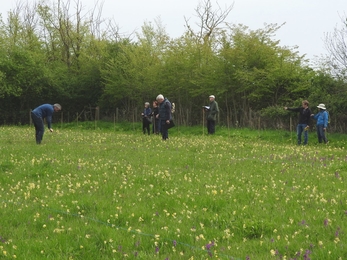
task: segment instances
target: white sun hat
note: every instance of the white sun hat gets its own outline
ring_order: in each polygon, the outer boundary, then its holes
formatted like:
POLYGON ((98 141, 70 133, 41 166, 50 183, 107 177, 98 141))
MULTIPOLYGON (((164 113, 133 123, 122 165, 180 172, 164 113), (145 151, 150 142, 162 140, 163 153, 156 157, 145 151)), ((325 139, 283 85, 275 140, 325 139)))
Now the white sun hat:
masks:
POLYGON ((320 104, 316 107, 324 110, 326 110, 325 104, 321 104, 323 103, 320 104))

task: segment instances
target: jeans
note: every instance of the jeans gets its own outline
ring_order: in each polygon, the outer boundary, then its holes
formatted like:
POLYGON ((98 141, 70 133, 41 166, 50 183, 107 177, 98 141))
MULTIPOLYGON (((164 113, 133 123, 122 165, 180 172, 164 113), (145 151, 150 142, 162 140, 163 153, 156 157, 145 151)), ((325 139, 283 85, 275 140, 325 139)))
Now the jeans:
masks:
POLYGON ((325 144, 326 142, 327 144, 327 140, 324 129, 324 125, 317 125, 316 128, 317 126, 317 130, 318 142, 321 143, 322 143, 323 140, 325 144))
POLYGON ((35 128, 35 132, 36 142, 37 144, 41 144, 42 138, 43 140, 44 128, 44 124, 43 119, 37 116, 32 112, 31 113, 31 117, 33 121, 35 128))
POLYGON ((304 133, 304 143, 302 144, 306 145, 307 145, 308 141, 308 131, 304 129, 306 128, 304 127, 307 127, 307 124, 298 124, 297 127, 297 135, 298 145, 300 145, 301 143, 301 139, 303 131, 304 133))

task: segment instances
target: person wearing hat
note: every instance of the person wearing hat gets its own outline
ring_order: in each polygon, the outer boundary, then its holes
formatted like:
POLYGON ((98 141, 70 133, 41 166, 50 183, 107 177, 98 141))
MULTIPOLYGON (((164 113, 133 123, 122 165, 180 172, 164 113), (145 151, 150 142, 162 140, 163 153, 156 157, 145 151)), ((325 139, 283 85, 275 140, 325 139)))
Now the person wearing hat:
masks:
POLYGON ((45 104, 41 105, 34 109, 31 113, 31 117, 35 127, 35 132, 36 142, 37 144, 41 144, 43 138, 44 132, 44 121, 42 120, 46 119, 47 125, 50 132, 53 132, 53 129, 51 127, 52 117, 53 113, 61 110, 61 105, 57 103, 53 105, 49 104, 45 104))
POLYGON ((294 108, 284 107, 285 110, 293 111, 295 112, 299 112, 299 121, 297 127, 297 141, 298 145, 300 145, 302 140, 301 141, 302 133, 304 133, 304 141, 303 145, 307 145, 308 141, 308 131, 311 115, 311 111, 309 107, 309 103, 307 100, 303 100, 302 102, 302 106, 300 107, 294 108))
POLYGON ((319 111, 316 115, 312 114, 311 116, 316 120, 316 124, 318 140, 319 143, 322 143, 323 140, 326 145, 328 142, 328 141, 325 134, 328 124, 328 122, 329 116, 327 111, 326 110, 325 104, 320 104, 316 107, 320 110, 319 111))
POLYGON ((206 117, 207 121, 207 126, 208 134, 214 134, 215 132, 215 125, 217 117, 217 115, 219 111, 218 103, 215 101, 215 97, 214 95, 210 95, 209 98, 210 101, 209 108, 205 108, 205 110, 207 113, 206 117))
POLYGON ((151 118, 152 112, 150 107, 148 106, 150 105, 149 102, 145 102, 145 104, 143 112, 141 114, 143 118, 143 125, 142 129, 144 134, 146 134, 146 131, 150 136, 150 130, 151 118))

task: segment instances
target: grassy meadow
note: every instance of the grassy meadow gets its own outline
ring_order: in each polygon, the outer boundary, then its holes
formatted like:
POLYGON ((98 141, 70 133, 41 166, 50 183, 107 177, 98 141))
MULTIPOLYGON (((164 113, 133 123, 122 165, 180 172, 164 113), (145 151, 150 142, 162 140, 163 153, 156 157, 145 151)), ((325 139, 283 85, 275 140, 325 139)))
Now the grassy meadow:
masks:
POLYGON ((42 145, 36 145, 34 138, 34 128, 27 126, 0 126, 0 259, 160 259, 164 260, 187 259, 326 259, 347 259, 347 187, 346 183, 347 167, 346 138, 342 135, 329 135, 329 145, 317 144, 316 135, 310 132, 309 146, 297 146, 295 133, 280 131, 264 131, 218 128, 215 136, 202 135, 202 128, 174 128, 170 130, 169 140, 165 142, 159 136, 142 134, 140 125, 123 126, 105 125, 97 127, 93 123, 77 125, 56 126, 54 133, 45 132, 42 145))

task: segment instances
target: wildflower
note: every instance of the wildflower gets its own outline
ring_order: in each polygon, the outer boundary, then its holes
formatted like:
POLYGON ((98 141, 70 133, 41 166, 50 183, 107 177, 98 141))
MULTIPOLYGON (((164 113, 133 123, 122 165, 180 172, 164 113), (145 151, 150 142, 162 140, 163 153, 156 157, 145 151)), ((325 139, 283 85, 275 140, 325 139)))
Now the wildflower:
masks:
POLYGON ((335 236, 338 237, 339 235, 340 228, 339 226, 335 233, 335 236))
POLYGON ((325 219, 324 222, 324 226, 328 226, 329 222, 329 219, 325 219))
POLYGON ((270 250, 271 256, 275 256, 276 255, 276 251, 272 249, 270 250))

